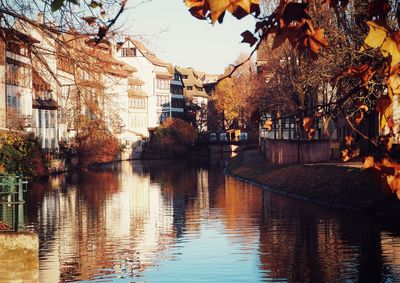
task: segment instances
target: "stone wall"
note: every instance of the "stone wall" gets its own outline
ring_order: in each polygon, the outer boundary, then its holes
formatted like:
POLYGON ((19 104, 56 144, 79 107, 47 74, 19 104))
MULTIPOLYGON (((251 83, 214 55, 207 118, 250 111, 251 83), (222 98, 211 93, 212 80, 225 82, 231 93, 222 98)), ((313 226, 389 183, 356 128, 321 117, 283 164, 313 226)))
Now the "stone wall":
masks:
POLYGON ((260 147, 265 159, 277 164, 294 164, 298 163, 302 164, 307 163, 326 162, 332 159, 331 140, 285 140, 261 139, 260 147))
POLYGON ((39 245, 38 236, 33 233, 24 232, 22 233, 5 232, 0 234, 0 282, 6 283, 9 282, 39 282, 39 245))

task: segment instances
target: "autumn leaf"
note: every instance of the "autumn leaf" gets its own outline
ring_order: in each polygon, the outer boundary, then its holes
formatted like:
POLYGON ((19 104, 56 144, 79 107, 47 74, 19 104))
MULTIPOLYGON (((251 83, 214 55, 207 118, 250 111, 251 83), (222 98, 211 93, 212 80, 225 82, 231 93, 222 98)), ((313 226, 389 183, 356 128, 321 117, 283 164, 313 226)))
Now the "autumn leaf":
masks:
POLYGON ((369 32, 366 38, 365 37, 364 43, 367 47, 372 48, 377 48, 381 46, 387 37, 388 35, 388 29, 381 24, 380 22, 374 21, 368 21, 367 24, 369 27, 369 32))
POLYGON ((369 4, 367 12, 367 17, 370 19, 378 17, 384 19, 387 15, 390 10, 390 5, 388 0, 374 0, 373 2, 369 4))
POLYGON ((52 12, 55 12, 59 10, 62 6, 64 2, 64 0, 53 0, 51 3, 51 8, 52 12))
POLYGON ((395 138, 391 135, 386 135, 380 138, 381 145, 382 144, 388 152, 389 151, 390 151, 393 145, 394 139, 395 138))
POLYGON ((249 43, 251 47, 252 46, 259 40, 248 30, 244 32, 240 35, 243 37, 242 43, 249 43))
POLYGON ((214 24, 217 20, 222 22, 225 11, 227 11, 239 19, 250 13, 254 13, 257 15, 259 12, 259 0, 185 0, 186 5, 189 7, 189 10, 194 17, 201 19, 205 19, 211 16, 211 22, 214 24))
POLYGON ((336 83, 337 80, 341 77, 349 76, 353 76, 361 79, 361 85, 362 87, 366 87, 371 79, 375 73, 375 72, 372 67, 367 64, 364 64, 358 67, 352 66, 344 70, 332 79, 332 83, 336 83))
POLYGON ((195 17, 202 20, 206 19, 210 10, 210 7, 208 1, 204 0, 186 0, 185 2, 186 4, 189 8, 190 13, 195 17))
POLYGON ((364 112, 362 111, 357 111, 355 114, 354 118, 354 122, 358 125, 360 124, 364 117, 364 112))
POLYGON ((311 128, 307 133, 308 139, 311 140, 313 139, 314 135, 314 134, 316 131, 316 129, 315 128, 311 128))
POLYGON ((360 154, 360 150, 357 148, 353 150, 351 149, 345 149, 341 150, 342 157, 342 161, 345 162, 349 161, 350 160, 359 156, 360 154))
POLYGON ((277 48, 281 45, 287 40, 288 40, 293 48, 296 48, 298 44, 299 39, 301 35, 301 29, 297 26, 290 26, 279 30, 275 35, 272 47, 272 49, 276 49, 277 48))
POLYGON ((392 66, 394 66, 400 63, 400 50, 399 50, 397 42, 391 37, 387 37, 383 43, 380 49, 381 51, 383 56, 389 58, 390 64, 392 66))
POLYGON ((390 97, 387 95, 381 95, 378 99, 376 103, 376 111, 382 114, 384 114, 385 113, 387 108, 391 105, 392 101, 390 97))
POLYGON ((303 120, 303 126, 305 130, 306 131, 307 131, 313 126, 314 122, 314 121, 313 117, 305 117, 303 120))
POLYGON ((95 1, 91 1, 89 5, 90 8, 94 9, 99 7, 100 8, 104 7, 102 6, 104 5, 100 2, 95 1))
POLYGON ((305 117, 303 120, 303 127, 306 132, 308 136, 308 139, 312 139, 316 130, 313 128, 314 124, 314 118, 312 117, 305 117))
POLYGON ((305 3, 299 3, 291 2, 287 4, 286 5, 281 16, 280 15, 279 24, 281 29, 289 25, 294 21, 300 22, 304 19, 311 19, 309 15, 306 10, 309 4, 305 3))
POLYGON ((396 95, 400 95, 400 79, 399 75, 395 73, 390 76, 387 81, 388 91, 389 89, 389 95, 391 96, 396 95))
POLYGON ((89 17, 85 17, 81 18, 90 26, 92 26, 96 23, 97 17, 91 16, 87 16, 89 17))
POLYGON ((304 47, 308 47, 312 53, 317 54, 318 54, 321 47, 326 47, 328 44, 328 40, 325 38, 324 33, 324 29, 318 28, 314 30, 314 29, 310 24, 310 28, 306 30, 306 35, 303 42, 304 46, 304 47))
POLYGON ((273 122, 270 120, 266 120, 264 124, 264 128, 268 130, 266 131, 272 131, 273 122))
POLYGON ((345 138, 345 142, 346 146, 351 146, 353 144, 354 140, 353 136, 351 135, 346 135, 345 138))

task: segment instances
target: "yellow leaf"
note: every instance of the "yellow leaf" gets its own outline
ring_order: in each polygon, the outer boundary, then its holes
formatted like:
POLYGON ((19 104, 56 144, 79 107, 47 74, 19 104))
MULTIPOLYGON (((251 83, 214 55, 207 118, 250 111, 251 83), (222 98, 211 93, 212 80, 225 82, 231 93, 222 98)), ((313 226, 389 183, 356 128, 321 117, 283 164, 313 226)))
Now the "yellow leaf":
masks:
POLYGON ((371 21, 368 21, 367 24, 369 27, 369 32, 367 36, 364 41, 365 45, 368 47, 373 48, 377 48, 381 46, 387 37, 388 35, 388 30, 384 27, 379 24, 379 23, 371 21))
POLYGON ((391 96, 394 95, 399 95, 400 93, 400 77, 396 74, 394 74, 390 76, 387 82, 388 87, 389 91, 389 93, 391 96))
POLYGON ((399 50, 396 42, 390 37, 388 37, 383 43, 381 47, 381 51, 384 57, 389 57, 391 66, 393 66, 397 65, 400 61, 400 50, 399 50))
POLYGON ((259 0, 208 0, 209 5, 210 7, 211 15, 211 19, 212 23, 215 23, 218 19, 225 11, 229 11, 233 14, 237 11, 239 7, 242 9, 248 14, 251 12, 251 8, 252 4, 258 5, 259 4, 259 0))

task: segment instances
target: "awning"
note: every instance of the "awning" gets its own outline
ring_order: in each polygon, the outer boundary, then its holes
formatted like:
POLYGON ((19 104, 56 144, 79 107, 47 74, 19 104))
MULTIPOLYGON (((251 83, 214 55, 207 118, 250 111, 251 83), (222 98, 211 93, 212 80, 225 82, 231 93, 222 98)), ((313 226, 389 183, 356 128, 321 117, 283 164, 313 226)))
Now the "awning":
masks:
POLYGON ((37 98, 32 100, 32 108, 37 109, 52 110, 56 110, 60 107, 57 102, 53 99, 43 99, 37 98))

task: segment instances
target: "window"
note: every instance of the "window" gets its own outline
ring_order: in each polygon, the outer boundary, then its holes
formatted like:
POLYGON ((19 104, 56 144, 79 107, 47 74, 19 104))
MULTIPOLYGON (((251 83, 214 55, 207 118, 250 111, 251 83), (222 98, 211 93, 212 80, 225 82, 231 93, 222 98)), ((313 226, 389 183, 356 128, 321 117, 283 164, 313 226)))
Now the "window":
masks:
POLYGON ((45 122, 45 128, 49 128, 49 114, 47 110, 44 110, 45 122))
POLYGON ((168 107, 169 105, 169 96, 165 95, 157 95, 157 106, 160 107, 168 107))
POLYGON ((182 75, 183 80, 184 79, 188 79, 188 75, 182 75))
POLYGON ((29 57, 29 53, 28 49, 24 46, 18 43, 14 42, 8 42, 7 45, 7 51, 27 57, 29 57))
POLYGON ((31 73, 31 69, 25 66, 21 66, 11 63, 7 62, 6 73, 6 83, 9 84, 16 85, 24 87, 30 87, 31 73))
POLYGON ((170 88, 170 81, 165 79, 157 79, 156 84, 157 89, 169 90, 170 88))
POLYGON ((136 48, 122 48, 121 51, 121 56, 124 57, 136 57, 136 48))
POLYGON ((129 106, 132 108, 139 109, 145 109, 146 107, 146 103, 145 98, 140 97, 136 97, 134 98, 130 98, 129 102, 129 106))
POLYGON ((193 87, 191 86, 187 86, 188 91, 189 90, 193 90, 193 87))
POLYGON ((129 87, 133 90, 142 90, 142 86, 140 85, 132 85, 129 87))
POLYGON ((38 127, 41 128, 42 128, 42 111, 40 108, 38 111, 38 127))

